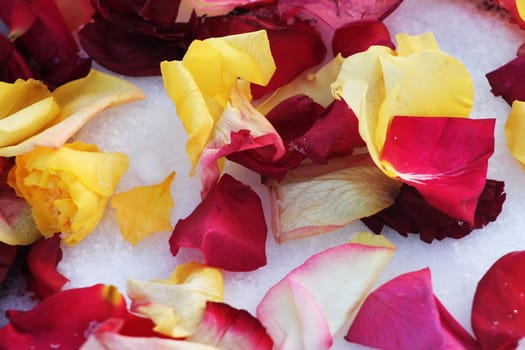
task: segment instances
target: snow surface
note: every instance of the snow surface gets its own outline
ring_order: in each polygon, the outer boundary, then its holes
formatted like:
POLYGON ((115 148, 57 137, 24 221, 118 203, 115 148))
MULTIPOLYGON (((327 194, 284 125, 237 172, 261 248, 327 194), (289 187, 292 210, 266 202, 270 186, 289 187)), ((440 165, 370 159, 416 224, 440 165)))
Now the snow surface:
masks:
MULTIPOLYGON (((379 280, 379 284, 403 273, 426 267, 431 268, 435 294, 464 327, 471 332, 470 321, 471 304, 477 282, 494 261, 507 252, 525 248, 525 218, 523 206, 525 202, 525 174, 509 152, 505 142, 503 128, 510 108, 503 100, 492 95, 485 74, 514 58, 518 47, 525 39, 525 34, 496 12, 480 9, 482 1, 454 0, 405 0, 399 8, 385 20, 392 34, 402 32, 417 34, 427 31, 433 32, 442 50, 460 59, 469 69, 475 84, 475 103, 471 116, 477 118, 496 117, 496 151, 489 163, 489 178, 505 180, 507 197, 503 210, 498 220, 460 240, 447 239, 430 245, 423 242, 415 235, 405 238, 392 231, 384 231, 386 237, 397 245, 397 252, 379 280)), ((127 190, 136 186, 158 183, 174 170, 178 173, 171 188, 175 206, 172 214, 172 224, 190 214, 199 201, 200 184, 198 177, 192 178, 188 176, 190 165, 185 152, 186 135, 173 106, 166 94, 160 77, 131 79, 127 77, 145 92, 148 99, 103 112, 93 120, 77 135, 78 139, 99 145, 103 150, 124 152, 130 156, 130 167, 116 191, 127 190)), ((168 277, 176 265, 191 260, 203 261, 201 253, 195 250, 183 249, 176 258, 170 254, 168 245, 169 231, 152 235, 133 247, 121 238, 113 209, 108 208, 104 219, 96 230, 76 247, 63 246, 64 256, 58 268, 70 281, 65 288, 83 287, 98 283, 114 284, 124 293, 127 278, 147 280, 168 277)), ((242 308, 254 313, 257 304, 268 289, 293 269, 313 254, 332 246, 346 242, 352 234, 367 229, 359 221, 337 231, 320 236, 278 244, 269 236, 267 242, 268 264, 254 272, 244 273, 225 272, 225 301, 235 307, 242 308)), ((264 203, 268 203, 268 196, 264 187, 258 183, 258 176, 234 164, 228 164, 227 170, 240 180, 251 185, 260 195, 264 203)), ((0 300, 0 313, 9 308, 28 308, 31 304, 26 296, 20 295, 19 288, 13 288, 8 296, 0 300)), ((335 342, 333 349, 361 348, 344 342, 341 334, 335 342)))

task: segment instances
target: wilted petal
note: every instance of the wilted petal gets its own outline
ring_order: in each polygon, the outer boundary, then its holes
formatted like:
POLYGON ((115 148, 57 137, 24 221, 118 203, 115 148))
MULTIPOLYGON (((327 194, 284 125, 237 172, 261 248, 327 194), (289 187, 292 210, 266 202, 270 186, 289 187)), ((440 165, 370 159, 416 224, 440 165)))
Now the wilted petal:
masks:
MULTIPOLYGON (((105 109, 144 98, 142 92, 134 85, 124 80, 92 70, 87 77, 70 82, 53 91, 52 97, 60 109, 60 113, 41 131, 17 144, 0 148, 0 156, 9 157, 28 152, 36 146, 60 147, 96 114, 105 109)), ((37 90, 40 96, 44 95, 39 86, 30 80, 25 84, 33 87, 23 88, 23 92, 17 92, 18 97, 17 101, 32 95, 25 89, 37 90)), ((12 114, 16 111, 14 107, 10 109, 12 114)), ((0 89, 0 99, 3 93, 0 89)), ((15 93, 10 91, 11 96, 15 93)))
POLYGON ((111 199, 111 206, 117 210, 117 218, 120 230, 124 238, 134 246, 145 237, 154 232, 163 231, 169 231, 171 227, 170 219, 171 211, 174 205, 170 192, 170 186, 175 176, 175 172, 173 172, 159 184, 155 185, 136 187, 129 191, 116 194, 111 199))
POLYGON ((241 183, 228 174, 224 174, 219 181, 211 190, 208 195, 187 218, 178 221, 169 240, 172 254, 176 255, 180 247, 199 248, 204 254, 208 265, 232 271, 247 271, 254 270, 266 264, 265 246, 267 233, 267 229, 261 202, 257 194, 248 186, 241 183))
POLYGON ((369 236, 358 238, 359 243, 342 244, 317 253, 291 272, 268 291, 257 307, 257 317, 266 328, 278 349, 328 349, 332 344, 332 336, 355 311, 372 287, 375 281, 394 253, 395 247, 385 239, 379 240, 371 238, 372 234, 360 234, 369 236), (374 241, 370 244, 365 244, 370 240, 374 241))
POLYGON ((472 329, 483 349, 515 349, 519 340, 525 338, 525 319, 524 315, 525 301, 523 294, 525 290, 525 279, 523 279, 522 267, 525 262, 525 251, 516 251, 504 255, 493 264, 478 283, 474 297, 472 308, 472 329))
POLYGON ((375 20, 360 20, 351 22, 337 29, 334 33, 332 40, 332 48, 334 56, 340 53, 344 58, 359 52, 366 51, 371 45, 383 45, 395 50, 395 47, 391 40, 389 31, 382 21, 375 20))
POLYGON ((222 349, 244 349, 271 350, 273 344, 272 340, 268 335, 259 320, 254 317, 247 311, 236 309, 224 303, 212 302, 207 302, 204 316, 196 331, 188 340, 213 346, 222 349))
POLYGON ((525 101, 525 56, 519 56, 493 71, 486 74, 486 76, 492 88, 492 93, 496 96, 502 96, 509 105, 512 105, 515 100, 525 101))
POLYGON ((325 0, 281 0, 278 4, 278 8, 280 13, 285 16, 289 13, 294 13, 298 10, 304 10, 320 19, 333 28, 337 28, 349 22, 360 20, 381 20, 385 18, 401 4, 402 0, 384 0, 374 1, 352 0, 341 0, 337 1, 325 0))
POLYGON ((473 223, 478 199, 485 185, 488 161, 494 150, 494 119, 472 119, 437 117, 432 118, 422 117, 395 117, 392 121, 380 158, 382 166, 390 176, 396 176, 402 181, 416 188, 431 205, 453 217, 473 223))
POLYGON ((479 198, 476 210, 474 223, 470 224, 462 220, 450 216, 431 206, 419 192, 413 187, 403 184, 393 205, 370 217, 360 219, 374 232, 379 235, 385 225, 392 228, 405 237, 410 233, 419 234, 421 240, 430 243, 435 239, 441 240, 447 237, 458 239, 468 235, 472 230, 482 227, 495 220, 501 212, 506 196, 503 182, 487 179, 484 189, 479 198))
POLYGON ((272 181, 268 182, 271 197, 272 227, 275 240, 279 242, 329 232, 360 218, 369 216, 386 208, 393 204, 398 192, 400 183, 387 177, 366 156, 355 156, 349 158, 335 159, 322 167, 315 165, 306 165, 289 172, 283 181, 279 183, 272 181))
POLYGON ((468 333, 448 312, 433 294, 429 268, 401 275, 385 283, 367 297, 358 312, 345 338, 346 340, 375 348, 386 349, 479 349, 478 344, 468 333))
POLYGON ((7 325, 0 329, 0 343, 7 349, 33 348, 38 349, 50 349, 54 348, 77 349, 83 344, 99 323, 111 317, 124 318, 128 312, 125 300, 115 287, 107 285, 98 284, 90 287, 66 290, 55 294, 45 299, 29 311, 8 310, 7 315, 10 321, 7 325))
POLYGON ((127 292, 132 301, 132 309, 152 319, 156 326, 154 330, 159 333, 178 338, 188 336, 194 333, 202 319, 207 301, 222 301, 223 295, 223 280, 220 270, 196 263, 187 263, 176 268, 168 280, 141 281, 129 279, 127 286, 127 292))

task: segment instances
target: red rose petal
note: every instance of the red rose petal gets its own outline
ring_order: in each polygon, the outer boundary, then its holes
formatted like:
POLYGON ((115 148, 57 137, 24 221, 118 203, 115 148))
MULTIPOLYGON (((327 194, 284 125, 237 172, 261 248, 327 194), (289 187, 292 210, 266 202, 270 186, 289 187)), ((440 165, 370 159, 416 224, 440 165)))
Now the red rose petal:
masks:
POLYGON ((430 271, 429 268, 401 275, 387 282, 371 293, 365 300, 345 337, 349 341, 381 349, 478 349, 477 343, 459 323, 447 312, 433 293, 431 282, 430 271))
POLYGON ((8 245, 4 243, 0 242, 0 286, 4 282, 14 262, 16 255, 17 251, 17 247, 15 246, 8 245))
POLYGON ((228 174, 224 174, 206 197, 188 217, 177 222, 169 241, 172 254, 176 255, 180 247, 198 248, 204 252, 207 265, 233 271, 247 271, 254 270, 266 264, 265 245, 267 233, 267 229, 261 202, 256 193, 248 186, 241 183, 228 174))
POLYGON ((431 205, 451 216, 473 223, 475 211, 479 197, 485 185, 488 161, 494 150, 494 119, 473 119, 438 117, 395 117, 390 126, 382 152, 380 156, 381 161, 391 164, 401 181, 415 187, 431 205))
POLYGON ((519 56, 504 65, 489 73, 486 76, 492 88, 492 93, 496 96, 502 96, 510 106, 514 100, 525 101, 525 56, 519 56))
POLYGON ((78 349, 85 341, 98 324, 111 317, 124 318, 128 313, 125 300, 114 287, 99 284, 91 287, 67 290, 53 295, 45 299, 29 311, 22 311, 10 310, 6 313, 11 323, 0 329, 0 344, 6 349, 51 349, 55 348, 68 349, 78 349))
POLYGON ((63 286, 70 280, 57 271, 56 267, 62 258, 62 251, 60 247, 60 237, 56 234, 52 239, 41 238, 31 246, 27 259, 29 272, 27 276, 27 289, 34 292, 37 298, 42 299, 46 298, 60 291, 63 286))
POLYGON ((485 274, 478 283, 474 297, 472 309, 472 328, 483 349, 515 349, 519 340, 525 337, 525 280, 523 276, 523 266, 525 262, 525 251, 518 251, 507 254, 496 261, 485 274))
POLYGON ((392 41, 388 29, 383 22, 376 20, 363 20, 349 23, 337 29, 334 34, 332 41, 332 47, 334 56, 341 52, 343 57, 347 57, 353 54, 367 50, 371 45, 383 45, 395 50, 395 46, 392 41))
POLYGON ((517 24, 523 29, 525 29, 525 22, 521 17, 518 11, 516 4, 516 0, 496 0, 499 6, 503 7, 505 9, 512 15, 511 22, 513 22, 517 24))
POLYGON ((476 210, 474 224, 472 225, 464 221, 452 217, 431 206, 416 189, 403 183, 394 205, 372 216, 361 219, 369 229, 379 235, 385 225, 392 228, 405 237, 410 233, 419 234, 421 240, 430 243, 435 239, 441 240, 447 237, 458 239, 467 235, 473 230, 482 227, 495 220, 499 215, 506 197, 504 190, 504 182, 488 179, 480 196, 476 210))
POLYGON ((304 10, 317 17, 333 28, 338 28, 352 21, 365 20, 381 20, 385 18, 401 4, 402 0, 378 0, 374 1, 358 0, 340 0, 336 1, 330 0, 281 0, 278 4, 278 8, 281 15, 286 16, 290 14, 295 14, 300 10, 304 10))
POLYGON ((13 43, 0 34, 0 81, 12 83, 13 82, 20 78, 25 80, 33 77, 33 74, 29 66, 25 60, 16 49, 13 43))
POLYGON ((188 340, 210 345, 222 349, 258 349, 256 350, 272 349, 273 344, 272 340, 258 319, 253 316, 247 311, 236 309, 224 303, 211 302, 207 302, 204 316, 202 321, 195 332, 188 340))

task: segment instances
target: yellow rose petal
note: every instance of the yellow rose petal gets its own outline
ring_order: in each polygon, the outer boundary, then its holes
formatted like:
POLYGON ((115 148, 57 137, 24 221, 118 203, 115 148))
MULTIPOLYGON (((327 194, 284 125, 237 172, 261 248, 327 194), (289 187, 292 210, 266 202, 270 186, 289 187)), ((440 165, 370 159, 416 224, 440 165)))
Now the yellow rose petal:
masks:
POLYGON ((170 187, 176 172, 172 172, 162 183, 155 185, 137 187, 129 191, 116 194, 111 199, 111 206, 117 210, 117 216, 120 230, 124 238, 133 245, 135 245, 146 236, 154 232, 163 231, 167 231, 171 229, 170 216, 174 203, 170 194, 170 187))
POLYGON ((142 281, 128 280, 127 293, 133 302, 132 309, 152 319, 155 324, 154 331, 173 337, 187 337, 194 333, 202 319, 207 301, 221 302, 223 298, 223 279, 220 269, 208 267, 198 263, 188 263, 177 267, 170 278, 166 280, 142 281))
POLYGON ((398 56, 407 56, 415 52, 429 49, 434 50, 440 50, 434 36, 431 32, 427 32, 422 34, 413 36, 405 33, 400 33, 396 35, 397 48, 397 52, 398 56))
POLYGON ((51 94, 45 84, 39 81, 31 79, 25 80, 18 79, 13 83, 0 82, 0 101, 3 101, 0 105, 0 120, 27 107, 41 100, 51 96, 51 94))
POLYGON ((513 156, 517 159, 525 171, 525 102, 515 100, 512 105, 512 107, 505 125, 505 133, 508 147, 513 156))
POLYGON ((521 0, 516 0, 516 6, 518 13, 522 20, 525 20, 525 1, 521 0))

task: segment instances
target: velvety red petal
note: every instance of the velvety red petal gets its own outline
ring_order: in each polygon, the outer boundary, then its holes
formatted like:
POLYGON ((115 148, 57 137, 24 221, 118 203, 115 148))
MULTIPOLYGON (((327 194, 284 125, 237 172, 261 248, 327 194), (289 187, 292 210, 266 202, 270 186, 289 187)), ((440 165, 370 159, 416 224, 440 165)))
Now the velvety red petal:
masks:
POLYGON ((281 0, 278 4, 279 12, 285 17, 289 14, 296 14, 299 10, 303 10, 317 17, 333 28, 338 28, 352 21, 365 20, 381 20, 385 18, 401 4, 402 0, 378 0, 374 1, 360 0, 341 0, 337 1, 329 0, 281 0))
POLYGON ((516 348, 518 341, 525 336, 525 280, 523 276, 523 264, 525 264, 525 251, 517 251, 505 255, 496 261, 485 274, 478 283, 474 297, 472 309, 472 328, 483 349, 497 350, 502 349, 512 349, 516 348))
POLYGON ((127 336, 140 337, 167 337, 154 331, 155 324, 150 318, 139 316, 132 313, 127 313, 124 318, 109 318, 100 324, 97 328, 96 332, 108 332, 115 333, 127 336))
POLYGON ((17 251, 17 247, 15 246, 8 245, 0 241, 0 286, 4 282, 15 260, 16 255, 17 251))
POLYGON ((474 229, 480 228, 493 221, 499 216, 506 197, 504 190, 504 182, 488 179, 479 199, 475 214, 475 220, 473 225, 461 220, 452 217, 431 206, 414 187, 403 184, 394 205, 372 216, 361 219, 374 233, 380 234, 385 225, 392 228, 405 237, 410 233, 419 234, 421 240, 430 243, 435 239, 441 240, 447 237, 458 239, 467 235, 474 229))
POLYGON ((326 49, 318 32, 305 22, 297 21, 291 25, 280 29, 269 29, 267 32, 271 50, 276 66, 276 70, 269 83, 265 86, 251 84, 251 91, 255 100, 273 91, 289 82, 307 69, 321 63, 326 54, 326 49))
POLYGON ((0 329, 0 343, 4 349, 54 349, 58 348, 65 349, 78 349, 99 324, 110 317, 123 318, 128 314, 125 299, 118 292, 115 287, 100 284, 90 287, 66 290, 55 294, 45 299, 29 311, 8 310, 7 315, 10 321, 6 326, 0 329))
MULTIPOLYGON (((24 52, 28 61, 33 62, 32 69, 35 76, 44 81, 52 88, 74 79, 85 77, 91 68, 91 60, 81 55, 78 47, 53 0, 20 0, 30 5, 25 8, 32 9, 35 19, 29 28, 24 28, 23 34, 16 38, 15 44, 19 52, 24 52)), ((9 26, 11 25, 11 18, 14 8, 12 4, 18 2, 8 1, 8 7, 11 12, 1 11, 2 20, 9 26)))
POLYGON ((181 0, 145 0, 136 11, 145 20, 150 22, 154 24, 163 30, 167 30, 175 21, 177 17, 179 9, 180 4, 181 0))
POLYGON ((334 100, 326 109, 319 119, 316 120, 308 131, 289 143, 289 148, 297 151, 317 163, 322 164, 326 163, 329 158, 344 156, 352 154, 353 148, 365 145, 359 134, 357 118, 354 113, 343 100, 334 100))
POLYGON ((444 308, 433 293, 430 274, 430 270, 426 268, 421 270, 400 275, 384 284, 370 294, 365 300, 344 339, 349 341, 380 349, 478 349, 476 342, 468 333, 444 308))
POLYGON ((94 12, 94 9, 91 4, 91 0, 77 0, 73 2, 69 0, 54 0, 57 6, 70 31, 72 32, 76 31, 89 21, 94 12))
POLYGON ((12 83, 13 82, 20 78, 26 80, 33 77, 33 74, 28 64, 22 56, 16 49, 13 43, 0 34, 0 81, 12 83))
POLYGON ((390 164, 401 181, 415 187, 431 205, 451 216, 473 223, 475 211, 479 197, 485 185, 488 161, 494 150, 494 119, 475 119, 436 117, 395 117, 390 126, 380 158, 382 162, 386 162, 390 164))
POLYGON ((492 93, 496 96, 502 96, 510 106, 514 100, 525 101, 525 56, 519 56, 504 65, 489 73, 486 76, 492 88, 492 93))
POLYGON ((85 25, 79 32, 79 38, 81 45, 94 60, 103 66, 117 73, 134 76, 160 75, 160 62, 164 60, 180 60, 184 55, 190 43, 194 38, 194 28, 196 24, 196 17, 192 17, 189 23, 182 23, 172 24, 167 30, 163 30, 155 24, 144 20, 140 15, 112 12, 109 20, 103 17, 98 11, 94 17, 92 22, 85 25))
POLYGON ((37 241, 31 246, 27 259, 28 268, 29 272, 27 276, 27 289, 34 292, 37 298, 42 299, 46 298, 60 291, 65 284, 70 280, 57 271, 56 267, 62 258, 62 251, 60 247, 60 237, 57 235, 52 238, 47 239, 43 238, 37 241))
POLYGON ((211 302, 207 302, 204 316, 202 321, 193 335, 188 340, 210 345, 222 349, 258 349, 256 350, 272 349, 273 342, 260 321, 245 310, 240 310, 223 303, 211 302))
POLYGON ((265 245, 267 233, 267 228, 261 202, 257 194, 248 186, 241 183, 228 174, 224 174, 206 197, 188 217, 177 222, 169 241, 172 254, 176 255, 180 247, 198 248, 204 253, 207 265, 233 271, 247 271, 254 270, 266 264, 265 245))
POLYGON ((395 50, 395 46, 392 41, 387 27, 380 20, 361 20, 346 24, 335 31, 332 41, 332 48, 334 56, 341 52, 343 57, 347 57, 353 54, 367 50, 371 45, 383 45, 395 50))

